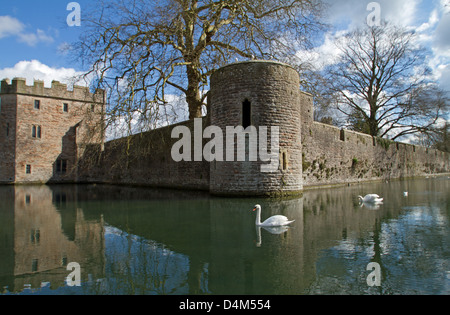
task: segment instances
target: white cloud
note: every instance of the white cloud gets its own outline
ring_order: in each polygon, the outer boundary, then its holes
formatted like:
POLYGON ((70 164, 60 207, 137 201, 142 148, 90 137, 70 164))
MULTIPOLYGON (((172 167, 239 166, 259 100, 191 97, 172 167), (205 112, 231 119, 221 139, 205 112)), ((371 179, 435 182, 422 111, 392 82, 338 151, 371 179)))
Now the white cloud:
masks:
POLYGON ((20 21, 12 17, 8 16, 0 16, 0 39, 5 37, 17 35, 21 33, 25 27, 20 21))
POLYGON ((329 4, 327 19, 335 28, 326 35, 322 44, 311 51, 301 51, 298 55, 301 60, 309 62, 316 66, 316 69, 322 70, 324 66, 332 64, 334 59, 340 55, 333 43, 345 34, 357 28, 365 26, 367 22, 367 17, 373 12, 367 10, 367 5, 371 2, 379 3, 381 10, 381 19, 395 25, 402 26, 411 31, 415 31, 416 37, 416 44, 430 48, 430 54, 427 59, 432 72, 432 77, 437 80, 442 88, 450 90, 449 78, 450 74, 450 0, 442 0, 425 4, 423 0, 379 0, 375 1, 345 0, 326 0, 329 4))
POLYGON ((450 92, 450 64, 446 64, 448 65, 442 65, 438 66, 436 71, 435 71, 438 77, 440 83, 440 87, 445 90, 450 92))
POLYGON ((450 12, 450 0, 441 0, 440 3, 441 6, 444 13, 445 14, 449 14, 450 12))
POLYGON ((314 68, 319 71, 326 67, 326 66, 334 64, 341 53, 341 52, 337 47, 335 43, 336 39, 340 37, 340 34, 333 35, 329 33, 325 35, 324 41, 321 46, 319 46, 311 50, 304 50, 297 52, 297 56, 301 61, 303 63, 307 63, 313 65, 314 68))
POLYGON ((30 46, 36 46, 37 43, 42 42, 47 43, 51 43, 55 40, 50 36, 46 34, 43 30, 37 29, 36 33, 22 33, 18 34, 18 38, 20 42, 23 42, 30 46))
POLYGON ((428 31, 428 30, 433 28, 439 21, 439 13, 437 9, 434 9, 431 14, 428 21, 424 23, 417 28, 416 27, 416 31, 421 33, 422 32, 428 31))
POLYGON ((417 17, 418 7, 421 1, 419 0, 397 0, 395 1, 389 0, 367 1, 353 0, 327 0, 329 7, 327 19, 335 25, 341 23, 347 25, 350 30, 363 25, 367 22, 367 17, 372 11, 367 10, 367 7, 370 2, 377 2, 380 6, 381 12, 381 19, 386 20, 398 25, 407 26, 414 25, 417 17))
POLYGON ((13 17, 7 16, 0 16, 0 39, 12 36, 16 37, 19 42, 23 42, 29 46, 34 46, 41 42, 46 43, 52 43, 54 40, 54 38, 46 32, 38 28, 35 32, 25 32, 26 27, 22 22, 17 19, 13 17))
MULTIPOLYGON (((12 79, 16 77, 26 78, 27 84, 32 85, 34 80, 43 80, 46 87, 50 87, 53 80, 59 81, 62 83, 68 84, 69 86, 73 86, 74 77, 81 74, 81 73, 72 68, 53 68, 46 65, 42 63, 37 60, 33 60, 29 61, 21 61, 19 62, 11 68, 0 69, 0 79, 4 79, 7 78, 12 79)), ((81 85, 88 86, 88 83, 84 82, 76 82, 77 85, 81 85)))
POLYGON ((450 48, 450 11, 449 13, 443 14, 439 22, 434 34, 434 43, 436 47, 436 48, 441 49, 443 53, 446 52, 446 54, 450 56, 450 52, 449 54, 450 48))
POLYGON ((421 0, 402 0, 394 1, 387 0, 383 1, 379 1, 382 6, 382 15, 385 20, 390 21, 394 24, 404 26, 414 26, 417 19, 418 6, 421 0))

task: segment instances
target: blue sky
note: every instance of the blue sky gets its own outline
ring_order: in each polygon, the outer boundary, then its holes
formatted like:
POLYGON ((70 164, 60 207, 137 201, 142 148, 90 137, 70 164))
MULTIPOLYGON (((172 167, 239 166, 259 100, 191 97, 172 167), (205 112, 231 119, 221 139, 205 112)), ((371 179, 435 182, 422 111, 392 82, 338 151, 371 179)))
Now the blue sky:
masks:
MULTIPOLYGON (((32 1, 23 0, 21 1, 12 1, 0 0, 0 22, 0 47, 2 47, 0 55, 0 69, 11 67, 21 61, 26 61, 37 60, 46 65, 54 68, 74 66, 67 56, 62 54, 59 50, 60 46, 66 43, 74 42, 79 36, 82 31, 82 27, 68 27, 66 20, 71 11, 67 11, 67 6, 71 1, 52 0, 32 1)), ((89 1, 82 1, 77 1, 80 5, 82 9, 88 6, 89 1)))
MULTIPOLYGON (((26 77, 31 85, 33 79, 45 80, 47 87, 53 78, 64 82, 69 77, 82 71, 81 63, 74 61, 61 51, 61 48, 77 40, 83 29, 83 14, 88 13, 89 7, 95 1, 81 0, 76 1, 81 6, 81 27, 68 27, 66 20, 68 15, 67 6, 71 1, 53 0, 32 1, 28 0, 12 1, 0 0, 0 78, 26 77)), ((394 23, 416 30, 422 44, 430 48, 430 54, 427 61, 433 72, 434 77, 441 82, 441 86, 450 90, 450 0, 379 0, 382 18, 394 23)), ((331 39, 336 38, 342 32, 361 25, 365 23, 368 15, 367 6, 371 1, 361 0, 327 0, 330 4, 326 21, 336 27, 327 34, 323 43, 318 44, 315 58, 322 63, 330 60, 335 50, 331 39)))

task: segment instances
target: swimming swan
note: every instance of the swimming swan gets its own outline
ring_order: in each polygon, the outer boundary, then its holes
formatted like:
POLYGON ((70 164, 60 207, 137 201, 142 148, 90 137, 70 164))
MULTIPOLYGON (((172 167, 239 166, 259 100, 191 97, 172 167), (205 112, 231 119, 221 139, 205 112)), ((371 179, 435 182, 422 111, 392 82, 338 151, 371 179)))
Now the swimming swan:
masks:
POLYGON ((290 224, 296 220, 294 220, 290 221, 287 217, 280 215, 276 215, 269 218, 268 219, 261 223, 261 206, 256 204, 252 211, 257 211, 256 221, 256 225, 259 226, 266 227, 285 226, 290 224))

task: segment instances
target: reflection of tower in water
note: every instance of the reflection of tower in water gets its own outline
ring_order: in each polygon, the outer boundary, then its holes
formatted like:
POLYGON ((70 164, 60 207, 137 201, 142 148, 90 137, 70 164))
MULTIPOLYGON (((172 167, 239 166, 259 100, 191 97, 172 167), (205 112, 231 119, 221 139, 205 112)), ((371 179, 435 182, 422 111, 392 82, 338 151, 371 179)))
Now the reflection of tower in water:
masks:
POLYGON ((1 230, 6 230, 0 236, 0 241, 3 237, 1 249, 2 253, 1 264, 7 267, 0 274, 0 287, 8 286, 8 291, 15 292, 21 291, 24 287, 39 288, 44 283, 49 283, 53 289, 64 285, 66 277, 70 272, 65 269, 70 262, 79 262, 82 269, 82 281, 86 281, 89 274, 97 277, 103 274, 104 264, 104 249, 103 224, 102 219, 96 220, 86 220, 82 209, 77 208, 75 194, 70 187, 51 188, 47 186, 18 186, 2 189, 0 194, 7 192, 14 204, 6 205, 0 212, 9 214, 7 219, 0 222, 1 230), (87 261, 96 261, 93 265, 86 264, 87 261))

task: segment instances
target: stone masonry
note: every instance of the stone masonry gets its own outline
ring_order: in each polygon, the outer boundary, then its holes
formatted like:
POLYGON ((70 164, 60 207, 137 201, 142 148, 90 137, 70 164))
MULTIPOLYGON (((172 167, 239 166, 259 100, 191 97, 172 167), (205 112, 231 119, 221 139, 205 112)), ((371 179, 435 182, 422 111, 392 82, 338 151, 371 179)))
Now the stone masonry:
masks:
MULTIPOLYGON (((220 69, 211 76, 210 105, 211 125, 220 127, 223 131, 228 126, 239 126, 244 125, 244 106, 248 106, 247 110, 250 117, 248 122, 258 130, 262 127, 267 127, 269 133, 272 126, 279 127, 279 168, 274 172, 265 173, 261 171, 261 164, 268 164, 260 159, 255 162, 246 161, 242 162, 238 161, 235 154, 235 161, 212 162, 210 169, 210 191, 215 194, 243 194, 274 195, 280 192, 284 194, 295 194, 303 190, 302 179, 301 154, 302 154, 301 141, 300 104, 299 75, 293 68, 285 64, 273 62, 254 61, 231 64, 220 69)), ((266 140, 268 148, 272 147, 269 134, 266 140)), ((258 137, 257 149, 259 153, 262 138, 258 137)))
MULTIPOLYGON (((171 155, 171 149, 178 140, 171 137, 173 129, 177 126, 185 126, 194 134, 194 121, 189 121, 147 132, 103 143, 102 128, 95 130, 93 126, 102 126, 99 120, 104 107, 102 94, 88 95, 85 90, 74 88, 73 92, 67 91, 65 86, 55 82, 51 89, 45 89, 40 81, 28 88, 23 80, 3 81, 1 90, 0 127, 0 183, 59 182, 123 184, 184 189, 205 190, 215 195, 238 196, 277 196, 301 193, 304 188, 352 183, 417 177, 450 172, 450 154, 436 150, 392 141, 338 128, 313 121, 313 103, 312 96, 299 90, 299 74, 289 65, 270 61, 248 61, 229 65, 217 70, 212 76, 208 100, 209 114, 202 118, 202 132, 209 126, 216 126, 225 131, 227 126, 279 127, 280 133, 279 169, 269 173, 262 173, 260 169, 261 161, 252 162, 248 160, 250 141, 246 141, 246 161, 195 161, 193 151, 191 161, 174 162, 171 155), (34 126, 41 127, 41 138, 33 136, 34 126), (60 160, 66 160, 66 174, 59 174, 63 166, 60 160), (34 108, 34 100, 41 100, 41 109, 34 108), (69 113, 64 113, 64 104, 69 103, 69 113), (27 174, 27 165, 31 165, 31 174, 27 174), (86 116, 92 108, 95 112, 86 116), (89 142, 85 135, 91 135, 89 142)), ((203 146, 212 139, 203 138, 203 146)))
POLYGON ((78 160, 84 153, 87 145, 103 145, 103 127, 104 99, 103 91, 93 94, 89 93, 88 88, 74 86, 73 91, 68 91, 66 85, 53 80, 51 88, 45 88, 43 81, 35 81, 32 86, 27 86, 25 79, 15 78, 11 83, 7 80, 1 81, 0 102, 0 183, 38 183, 61 182, 76 182, 78 178, 78 160))

